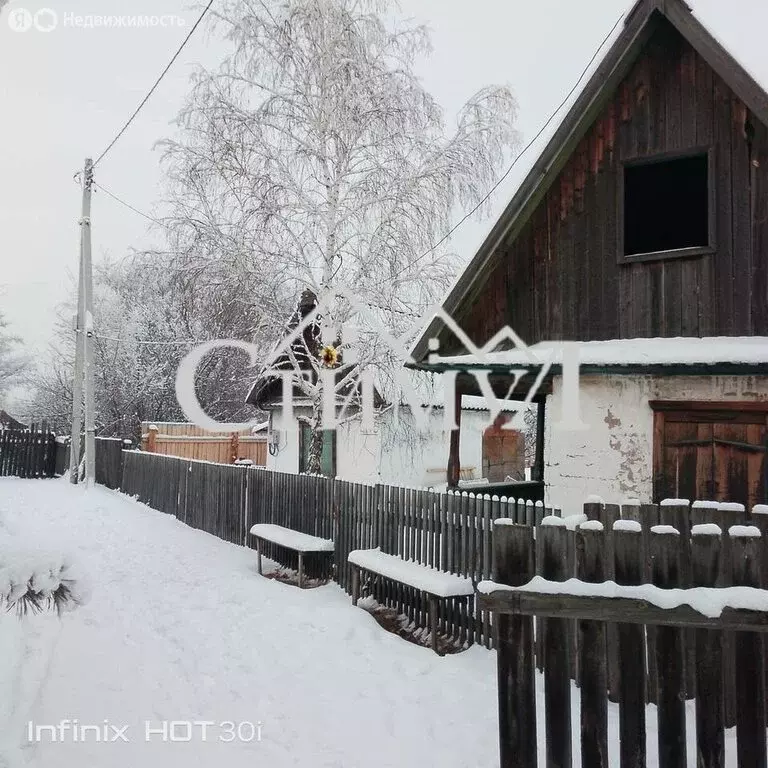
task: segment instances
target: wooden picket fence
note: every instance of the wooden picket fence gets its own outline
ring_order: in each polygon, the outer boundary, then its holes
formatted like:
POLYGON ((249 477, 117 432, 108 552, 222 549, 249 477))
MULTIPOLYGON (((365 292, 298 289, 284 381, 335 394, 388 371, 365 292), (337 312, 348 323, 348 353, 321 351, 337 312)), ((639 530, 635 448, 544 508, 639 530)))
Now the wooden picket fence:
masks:
POLYGON ((32 425, 30 429, 18 430, 0 430, 0 476, 15 476, 23 478, 38 478, 53 477, 55 472, 55 460, 56 456, 55 435, 44 425, 40 427, 32 425))
MULTIPOLYGON (((123 471, 123 458, 125 450, 131 449, 132 440, 109 437, 95 437, 95 482, 111 489, 119 489, 122 481, 123 471)), ((70 463, 70 442, 68 437, 57 437, 55 444, 55 466, 54 475, 60 476, 69 471, 70 463)), ((84 440, 81 438, 80 455, 82 459, 84 451, 84 440)))
MULTIPOLYGON (((262 468, 215 464, 133 451, 125 451, 122 490, 154 508, 176 516, 181 521, 234 543, 251 546, 248 532, 254 523, 273 523, 305 533, 334 540, 336 546, 329 573, 327 557, 308 558, 307 573, 311 578, 332 578, 351 595, 351 572, 347 559, 351 550, 374 548, 478 582, 490 579, 494 569, 494 521, 504 518, 527 527, 539 542, 546 540, 548 526, 542 527, 542 519, 562 514, 528 501, 465 493, 437 493, 423 489, 360 484, 324 477, 274 472, 262 468)), ((746 522, 749 517, 741 508, 636 504, 623 505, 589 503, 584 508, 588 518, 606 525, 609 555, 605 579, 614 578, 611 525, 618 519, 634 520, 642 523, 644 551, 650 553, 650 527, 671 522, 687 537, 693 524, 712 519, 724 528, 746 522)), ((464 602, 447 600, 440 617, 440 630, 465 645, 472 641, 490 648, 495 644, 492 612, 480 604, 470 615, 464 602)), ((379 604, 392 608, 416 626, 425 626, 428 607, 420 593, 372 576, 364 586, 379 604)), ((609 624, 606 691, 610 699, 618 702, 619 660, 617 628, 609 624)), ((561 580, 577 575, 575 526, 579 519, 570 519, 564 556, 557 560, 561 580)), ((569 646, 569 678, 579 682, 579 636, 572 622, 563 635, 569 646)), ((288 567, 296 567, 295 554, 272 545, 265 554, 288 567)), ((650 701, 657 702, 655 661, 651 658, 647 680, 650 701)), ((534 560, 533 575, 552 575, 542 554, 534 560)), ((540 670, 543 666, 543 624, 537 630, 536 657, 540 670)), ((735 693, 728 689, 726 723, 734 723, 735 693)), ((689 698, 693 697, 693 664, 689 661, 684 691, 689 698)), ((642 573, 643 580, 651 580, 652 561, 647 553, 642 573)), ((694 636, 688 632, 686 652, 691 660, 694 636)), ((684 578, 690 578, 690 563, 684 558, 684 578)), ((726 664, 730 670, 736 662, 726 653, 726 664)), ((768 521, 768 516, 756 515, 757 525, 768 521)), ((654 634, 649 630, 649 647, 653 648, 654 634)))
MULTIPOLYGON (((543 712, 546 749, 543 764, 569 767, 573 762, 571 684, 575 676, 580 686, 580 764, 594 766, 609 764, 608 700, 618 701, 620 766, 686 766, 686 699, 696 699, 696 765, 706 768, 726 765, 724 729, 736 725, 738 767, 766 765, 766 654, 763 637, 768 628, 768 595, 755 590, 748 596, 767 611, 727 608, 716 618, 697 611, 683 600, 668 606, 669 589, 703 587, 710 590, 697 596, 710 607, 725 598, 721 588, 732 586, 765 588, 768 576, 768 507, 756 508, 751 515, 740 506, 670 500, 661 505, 623 507, 621 517, 636 522, 579 527, 573 530, 548 520, 535 531, 526 526, 498 525, 493 535, 496 554, 495 582, 483 586, 479 604, 497 619, 501 768, 537 765, 537 712, 543 712), (658 727, 657 757, 646 755, 646 704, 657 703, 658 727), (537 656, 544 672, 544 701, 537 711, 534 675, 537 656), (639 593, 620 588, 653 584, 659 591, 639 593), (556 583, 575 577, 580 581, 558 588, 556 583), (529 583, 536 574, 548 581, 529 583), (523 588, 511 591, 497 585, 523 588)), ((615 511, 601 504, 585 504, 585 515, 592 520, 616 518, 615 511)))
MULTIPOLYGON (((335 541, 336 547, 329 574, 327 557, 309 557, 305 565, 309 577, 332 578, 351 595, 351 573, 347 558, 352 550, 380 547, 382 551, 478 581, 489 578, 492 571, 492 520, 506 516, 533 526, 546 514, 543 506, 524 501, 463 493, 436 493, 429 490, 355 483, 324 477, 275 472, 257 467, 217 464, 135 451, 125 451, 122 491, 158 510, 175 515, 179 520, 231 542, 251 546, 248 532, 254 523, 271 523, 335 541)), ((445 600, 440 626, 445 633, 466 645, 472 640, 491 648, 493 636, 490 613, 468 614, 465 600, 445 600)), ((371 577, 363 586, 380 604, 392 608, 417 626, 425 626, 427 606, 418 592, 371 577)), ((265 554, 288 567, 295 567, 295 554, 272 545, 265 545, 265 554)))

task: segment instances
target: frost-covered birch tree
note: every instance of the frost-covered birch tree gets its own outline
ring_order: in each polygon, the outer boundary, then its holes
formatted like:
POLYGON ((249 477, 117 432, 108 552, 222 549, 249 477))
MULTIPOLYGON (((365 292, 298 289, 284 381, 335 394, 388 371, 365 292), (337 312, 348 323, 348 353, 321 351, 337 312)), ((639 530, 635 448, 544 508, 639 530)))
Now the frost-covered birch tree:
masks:
MULTIPOLYGON (((174 391, 175 374, 182 358, 190 348, 189 340, 237 337, 260 338, 259 320, 243 309, 249 296, 242 290, 236 293, 196 289, 178 278, 164 254, 149 251, 99 263, 94 269, 94 310, 96 334, 94 341, 96 418, 97 435, 139 438, 141 421, 172 421, 184 418, 174 391)), ((71 321, 75 309, 74 294, 69 302, 62 305, 48 354, 40 362, 30 380, 33 392, 23 409, 30 419, 44 418, 57 430, 67 432, 70 424, 75 341, 71 321)), ((211 354, 202 363, 196 383, 198 398, 215 418, 226 420, 253 418, 254 411, 243 403, 253 375, 242 360, 223 354, 211 354)))
POLYGON ((0 404, 10 388, 20 382, 23 375, 28 368, 29 358, 21 351, 21 340, 10 332, 8 324, 0 310, 0 404))
MULTIPOLYGON (((163 144, 174 224, 171 245, 178 270, 222 288, 234 279, 252 285, 253 305, 270 316, 277 339, 300 293, 307 288, 325 298, 341 286, 352 288, 397 334, 444 291, 457 266, 446 248, 432 249, 449 229, 454 214, 479 204, 497 179, 508 152, 515 147, 516 102, 507 86, 489 86, 472 95, 449 127, 441 108, 414 73, 418 58, 431 50, 427 28, 393 19, 396 9, 374 0, 223 0, 217 13, 217 28, 231 43, 231 52, 217 69, 199 69, 179 119, 180 136, 163 144)), ((313 403, 311 469, 317 469, 323 435, 318 429, 321 398, 316 378, 297 368, 296 384, 313 403)), ((350 309, 341 298, 324 314, 327 342, 344 344, 341 331, 350 309)), ((382 379, 388 354, 368 339, 357 355, 376 362, 382 379)), ((337 358, 326 355, 323 365, 335 365, 337 358)))

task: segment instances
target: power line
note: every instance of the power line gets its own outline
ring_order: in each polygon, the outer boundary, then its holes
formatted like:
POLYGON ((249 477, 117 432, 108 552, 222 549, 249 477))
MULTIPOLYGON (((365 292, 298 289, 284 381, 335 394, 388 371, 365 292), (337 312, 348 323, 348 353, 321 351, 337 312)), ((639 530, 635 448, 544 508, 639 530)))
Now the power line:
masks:
MULTIPOLYGON (((582 71, 573 86, 534 136, 514 159, 504 173, 495 183, 482 199, 453 226, 445 235, 416 259, 394 275, 396 277, 414 266, 435 250, 454 234, 491 196, 505 180, 522 157, 537 141, 569 100, 581 83, 606 43, 611 37, 624 17, 623 13, 618 18, 610 30, 603 39, 582 71)), ((95 182, 94 185, 118 202, 142 217, 167 229, 168 225, 141 211, 95 182)), ((414 317, 420 316, 403 310, 373 305, 380 309, 398 314, 414 317)), ((196 27, 200 22, 213 1, 211 0, 195 26, 196 27)), ((103 157, 112 145, 111 144, 94 165, 103 157)))
POLYGON ((207 5, 169 62, 155 82, 153 86, 139 104, 128 120, 110 143, 93 164, 93 168, 95 168, 122 136, 154 93, 165 76, 177 59, 213 4, 214 0, 209 0, 207 5))
POLYGON ((156 346, 173 346, 196 345, 207 343, 214 340, 201 340, 193 339, 185 340, 163 341, 144 340, 134 339, 127 337, 116 337, 96 334, 92 334, 94 339, 104 340, 131 343, 139 345, 156 346))
POLYGON ((114 200, 145 219, 166 229, 168 225, 161 221, 143 212, 119 197, 115 194, 98 183, 94 181, 93 185, 102 191, 114 200))
POLYGON ((525 154, 544 132, 577 89, 606 43, 611 37, 624 17, 622 13, 602 41, 584 68, 573 86, 558 106, 535 135, 515 158, 505 172, 491 188, 487 194, 446 233, 437 243, 433 245, 414 261, 392 277, 397 277, 411 268, 435 250, 453 235, 461 225, 477 212, 506 179, 521 157, 525 154))

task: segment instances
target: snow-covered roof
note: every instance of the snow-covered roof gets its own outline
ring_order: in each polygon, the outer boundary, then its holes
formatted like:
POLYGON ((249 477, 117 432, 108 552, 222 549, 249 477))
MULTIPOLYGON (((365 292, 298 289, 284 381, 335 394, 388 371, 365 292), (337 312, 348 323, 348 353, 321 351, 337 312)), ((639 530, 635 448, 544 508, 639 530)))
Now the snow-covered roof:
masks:
MULTIPOLYGON (((715 337, 693 338, 689 337, 616 339, 599 341, 573 342, 578 347, 580 364, 598 366, 635 366, 656 365, 665 366, 678 365, 691 366, 729 364, 765 365, 768 375, 768 337, 754 337, 715 337)), ((555 342, 544 342, 527 347, 525 351, 517 349, 487 353, 482 361, 472 354, 439 358, 440 364, 459 367, 530 366, 532 357, 543 364, 549 362, 555 365, 562 363, 563 346, 555 342)))

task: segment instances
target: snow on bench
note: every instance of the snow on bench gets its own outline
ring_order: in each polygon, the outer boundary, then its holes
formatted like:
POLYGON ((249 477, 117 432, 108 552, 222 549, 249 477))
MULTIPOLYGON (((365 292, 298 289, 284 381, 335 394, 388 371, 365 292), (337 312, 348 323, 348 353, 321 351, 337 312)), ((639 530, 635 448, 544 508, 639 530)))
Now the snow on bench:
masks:
MULTIPOLYGON (((374 573, 426 593, 429 600, 429 624, 432 650, 442 656, 438 643, 438 598, 466 598, 468 602, 468 615, 472 615, 472 603, 474 596, 474 585, 470 579, 443 572, 436 569, 381 552, 379 548, 366 550, 353 550, 348 556, 348 561, 352 566, 352 598, 354 606, 358 603, 360 592, 360 569, 374 573)), ((473 635, 469 632, 469 644, 473 643, 473 635)))
POLYGON ((262 575, 262 558, 260 541, 263 540, 298 552, 298 587, 303 587, 303 558, 306 553, 318 553, 322 552, 331 553, 335 551, 335 545, 333 540, 316 537, 274 524, 254 524, 250 530, 250 534, 256 538, 256 542, 258 573, 262 575))
POLYGON ((437 597, 461 597, 474 595, 474 587, 470 579, 451 574, 388 554, 381 552, 379 548, 368 550, 356 550, 349 553, 348 561, 355 566, 391 579, 437 597))
POLYGON ((298 552, 329 552, 334 551, 335 547, 333 540, 316 537, 274 524, 254 524, 250 530, 251 535, 298 552))

